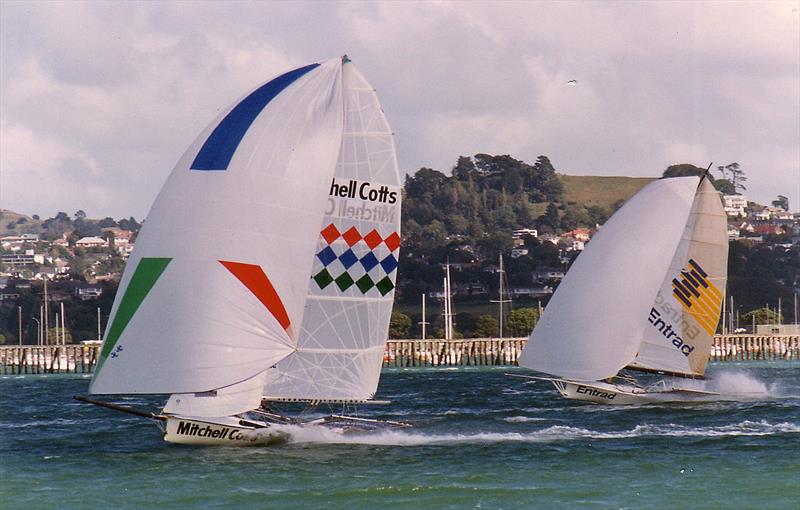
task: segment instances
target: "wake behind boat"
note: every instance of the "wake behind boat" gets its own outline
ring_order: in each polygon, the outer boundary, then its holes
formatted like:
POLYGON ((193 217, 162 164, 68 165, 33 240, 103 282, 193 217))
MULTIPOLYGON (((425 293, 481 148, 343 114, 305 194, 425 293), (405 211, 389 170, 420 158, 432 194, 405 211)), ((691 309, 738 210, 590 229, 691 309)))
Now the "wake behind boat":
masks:
POLYGON ((707 365, 723 299, 727 272, 727 250, 726 218, 718 193, 706 177, 681 177, 654 181, 640 191, 612 216, 577 259, 558 288, 533 331, 521 356, 520 365, 552 376, 547 378, 565 398, 612 404, 679 402, 729 398, 718 393, 700 390, 665 379, 653 385, 643 385, 629 375, 619 374, 624 369, 654 373, 669 377, 702 378, 707 365))
MULTIPOLYGON (((393 136, 375 92, 347 57, 291 70, 254 90, 214 120, 188 149, 167 180, 148 215, 120 283, 89 392, 93 394, 172 394, 161 413, 149 415, 166 426, 166 441, 193 444, 249 444, 257 431, 296 419, 270 410, 271 403, 293 401, 350 405, 371 401, 377 388, 393 300, 400 240, 400 183, 393 136)), ((370 420, 348 420, 332 413, 326 423, 355 427, 370 420)))

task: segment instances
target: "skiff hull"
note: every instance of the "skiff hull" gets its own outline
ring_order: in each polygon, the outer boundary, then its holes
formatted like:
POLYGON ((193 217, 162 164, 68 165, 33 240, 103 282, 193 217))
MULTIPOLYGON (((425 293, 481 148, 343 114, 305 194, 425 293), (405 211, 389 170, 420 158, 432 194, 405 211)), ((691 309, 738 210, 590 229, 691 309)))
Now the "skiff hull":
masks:
POLYGON ((165 433, 164 440, 171 443, 204 446, 257 446, 281 444, 286 443, 289 438, 289 434, 268 426, 259 428, 242 425, 235 419, 230 418, 212 419, 204 419, 175 416, 166 417, 165 433))
POLYGON ((651 391, 633 386, 623 386, 600 382, 589 383, 572 381, 560 379, 550 379, 554 386, 564 398, 604 404, 619 405, 662 403, 697 402, 719 400, 722 396, 716 393, 687 389, 668 389, 651 391))

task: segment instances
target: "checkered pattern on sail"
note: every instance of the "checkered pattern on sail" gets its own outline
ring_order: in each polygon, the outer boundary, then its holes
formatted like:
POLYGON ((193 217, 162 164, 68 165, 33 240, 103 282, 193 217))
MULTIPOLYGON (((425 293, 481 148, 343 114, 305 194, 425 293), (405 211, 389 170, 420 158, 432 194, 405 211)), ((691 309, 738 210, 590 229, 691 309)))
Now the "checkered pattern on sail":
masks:
POLYGON ((400 236, 395 231, 383 235, 374 228, 364 234, 353 226, 341 233, 332 222, 321 231, 320 248, 316 256, 315 267, 313 278, 321 291, 333 285, 342 293, 354 288, 362 294, 367 295, 374 289, 384 296, 394 288, 392 274, 397 268, 398 262, 396 254, 400 244, 400 236))

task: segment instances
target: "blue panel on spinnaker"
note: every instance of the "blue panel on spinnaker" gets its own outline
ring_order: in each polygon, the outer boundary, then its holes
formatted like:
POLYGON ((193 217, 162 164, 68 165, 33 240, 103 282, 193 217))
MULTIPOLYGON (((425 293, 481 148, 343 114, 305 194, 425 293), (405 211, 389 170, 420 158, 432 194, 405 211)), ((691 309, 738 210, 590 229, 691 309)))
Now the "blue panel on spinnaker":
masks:
POLYGON ((272 80, 254 91, 232 109, 212 132, 201 148, 190 168, 192 170, 226 170, 239 144, 252 123, 267 104, 283 90, 296 80, 319 65, 315 63, 286 73, 272 80))

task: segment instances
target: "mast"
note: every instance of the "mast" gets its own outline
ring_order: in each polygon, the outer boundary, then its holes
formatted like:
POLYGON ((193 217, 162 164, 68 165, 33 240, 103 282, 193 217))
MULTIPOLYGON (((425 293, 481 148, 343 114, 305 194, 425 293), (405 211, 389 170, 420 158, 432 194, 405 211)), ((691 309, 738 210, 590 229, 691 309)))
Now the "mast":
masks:
POLYGON ((43 339, 44 345, 49 345, 49 312, 48 305, 47 282, 47 278, 45 275, 43 279, 44 281, 44 322, 43 326, 44 330, 44 334, 43 339))
POLYGON ((22 315, 22 307, 18 305, 18 325, 19 331, 18 335, 19 345, 22 345, 23 341, 22 315))
POLYGON ((443 282, 444 294, 444 312, 445 334, 445 340, 452 340, 453 336, 453 323, 452 319, 453 313, 452 311, 451 288, 449 261, 445 265, 445 277, 443 282))
POLYGON ((426 325, 430 323, 426 319, 426 298, 425 293, 422 293, 422 319, 419 323, 422 327, 422 339, 425 340, 426 338, 426 325))
POLYGON ((503 338, 504 312, 504 303, 511 303, 511 299, 503 299, 505 293, 507 295, 507 289, 505 289, 507 282, 505 274, 502 252, 499 256, 499 300, 489 300, 493 303, 498 303, 499 307, 499 338, 503 338))
MULTIPOLYGON (((723 336, 727 334, 726 327, 727 322, 726 321, 726 311, 727 299, 724 298, 726 297, 724 294, 722 302, 721 321, 721 327, 722 331, 721 332, 723 336)), ((727 294, 727 289, 724 290, 725 294, 727 294)))

